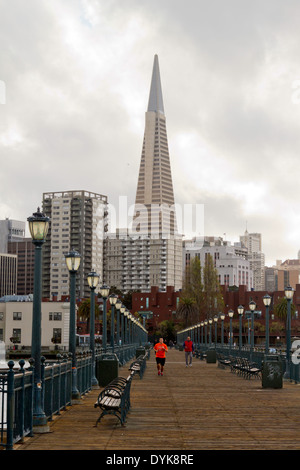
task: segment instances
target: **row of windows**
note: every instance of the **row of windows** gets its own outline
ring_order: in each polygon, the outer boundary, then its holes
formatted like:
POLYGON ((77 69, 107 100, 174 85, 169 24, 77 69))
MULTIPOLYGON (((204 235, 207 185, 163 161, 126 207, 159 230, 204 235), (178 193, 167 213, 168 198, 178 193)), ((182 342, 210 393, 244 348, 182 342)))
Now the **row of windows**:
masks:
MULTIPOLYGON (((60 312, 49 312, 49 321, 62 321, 62 313, 60 312)), ((22 320, 22 312, 13 312, 13 320, 22 320)), ((4 316, 4 312, 0 312, 0 321, 3 320, 4 316)))

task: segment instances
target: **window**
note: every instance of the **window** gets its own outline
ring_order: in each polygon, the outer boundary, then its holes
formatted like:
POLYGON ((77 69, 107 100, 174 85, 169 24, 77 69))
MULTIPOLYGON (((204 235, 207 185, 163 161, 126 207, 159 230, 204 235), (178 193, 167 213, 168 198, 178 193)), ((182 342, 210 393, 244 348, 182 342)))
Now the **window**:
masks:
POLYGON ((13 320, 21 320, 22 318, 22 313, 20 312, 13 312, 13 320))
POLYGON ((50 312, 49 315, 49 321, 61 321, 62 319, 62 313, 60 312, 50 312))
POLYGON ((13 339, 13 343, 21 343, 21 329, 13 329, 13 336, 12 334, 13 339))
POLYGON ((55 344, 63 342, 61 340, 61 338, 62 334, 61 336, 62 331, 61 328, 55 328, 53 329, 53 333, 52 342, 55 344))

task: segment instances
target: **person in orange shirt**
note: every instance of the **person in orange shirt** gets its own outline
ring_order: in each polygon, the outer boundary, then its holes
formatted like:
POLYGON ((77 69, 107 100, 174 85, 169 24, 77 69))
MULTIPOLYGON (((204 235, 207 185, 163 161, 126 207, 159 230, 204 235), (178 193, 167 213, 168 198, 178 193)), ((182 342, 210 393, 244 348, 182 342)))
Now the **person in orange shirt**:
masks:
POLYGON ((158 343, 156 343, 153 349, 155 350, 156 354, 156 361, 157 365, 158 375, 163 375, 163 373, 166 357, 166 353, 168 350, 167 345, 163 342, 163 338, 160 338, 158 343))

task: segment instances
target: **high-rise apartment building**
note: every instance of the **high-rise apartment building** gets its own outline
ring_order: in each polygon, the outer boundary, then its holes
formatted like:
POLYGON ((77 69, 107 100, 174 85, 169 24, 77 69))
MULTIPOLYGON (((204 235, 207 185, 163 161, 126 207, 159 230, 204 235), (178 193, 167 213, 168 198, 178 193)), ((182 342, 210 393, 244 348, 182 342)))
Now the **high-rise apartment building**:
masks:
POLYGON ((114 234, 110 234, 105 241, 105 279, 107 283, 125 291, 138 289, 147 292, 151 291, 151 286, 156 286, 163 291, 169 286, 173 286, 177 291, 182 285, 182 238, 177 232, 173 187, 170 162, 164 109, 158 59, 156 54, 154 60, 148 105, 145 117, 145 127, 135 203, 135 207, 132 227, 126 231, 119 230, 114 234))
POLYGON ((87 280, 87 276, 91 270, 95 270, 100 276, 101 282, 103 281, 103 247, 104 233, 107 229, 107 197, 100 194, 81 190, 77 191, 49 192, 43 194, 43 213, 50 218, 50 225, 46 241, 43 250, 43 276, 42 281, 43 297, 60 299, 63 295, 69 295, 69 274, 64 257, 72 248, 81 254, 81 262, 79 270, 76 276, 76 297, 89 297, 90 291, 87 280))
POLYGON ((262 238, 260 233, 250 233, 246 230, 244 235, 240 237, 240 242, 247 248, 248 252, 248 259, 250 263, 251 270, 253 271, 253 287, 255 291, 260 291, 265 290, 265 256, 262 250, 262 238))

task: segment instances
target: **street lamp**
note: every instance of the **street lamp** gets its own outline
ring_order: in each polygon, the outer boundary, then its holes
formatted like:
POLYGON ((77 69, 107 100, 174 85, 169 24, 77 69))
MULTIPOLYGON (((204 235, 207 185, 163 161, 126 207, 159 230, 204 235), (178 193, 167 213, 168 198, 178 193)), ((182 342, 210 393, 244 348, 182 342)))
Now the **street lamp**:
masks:
POLYGON ((234 313, 234 311, 233 310, 229 310, 228 313, 228 315, 230 319, 230 351, 231 353, 232 343, 232 320, 234 313))
POLYGON ((269 350, 269 307, 271 303, 271 299, 270 295, 266 294, 263 298, 263 301, 266 308, 265 325, 266 333, 265 350, 265 354, 268 354, 269 350))
POLYGON ((214 316, 215 328, 215 349, 217 346, 217 329, 218 315, 216 315, 214 316))
POLYGON ((90 348, 92 352, 92 371, 91 384, 94 388, 98 387, 98 383, 97 379, 95 375, 95 290, 99 282, 100 276, 95 271, 91 271, 88 276, 87 279, 90 289, 90 344, 90 348))
POLYGON ((241 305, 239 305, 237 309, 238 310, 239 320, 239 352, 241 356, 242 342, 242 319, 244 311, 244 307, 241 305))
POLYGON ((76 274, 79 268, 81 260, 81 256, 76 250, 71 250, 65 257, 66 264, 70 274, 70 315, 69 338, 69 351, 72 356, 72 402, 80 402, 80 394, 77 388, 77 371, 76 348, 76 274))
POLYGON ((112 294, 109 296, 109 300, 111 305, 111 342, 112 352, 114 352, 114 337, 115 329, 114 320, 115 306, 118 299, 118 297, 116 294, 112 294))
POLYGON ((294 293, 294 289, 293 291, 292 287, 289 286, 285 288, 285 296, 287 300, 287 311, 286 332, 286 368, 284 376, 284 378, 290 378, 290 360, 291 338, 291 303, 294 293))
POLYGON ((207 318, 204 322, 205 328, 205 347, 207 347, 207 325, 208 323, 207 318))
POLYGON ((102 285, 99 290, 103 300, 103 328, 102 347, 106 353, 107 341, 107 300, 109 293, 109 287, 105 285, 102 285))
POLYGON ((251 313, 251 333, 250 352, 250 359, 252 362, 254 343, 254 312, 256 308, 256 304, 254 301, 250 301, 249 306, 251 313))
POLYGON ((224 313, 220 313, 221 323, 221 345, 223 349, 224 341, 224 325, 225 315, 224 313))
POLYGON ((49 428, 47 424, 47 419, 42 406, 42 391, 41 368, 41 310, 42 288, 42 246, 45 241, 48 231, 50 219, 40 212, 39 207, 35 213, 27 219, 32 240, 35 247, 34 272, 33 314, 32 319, 32 338, 31 353, 34 360, 34 389, 33 412, 33 424, 35 432, 48 432, 49 428))
POLYGON ((122 306, 122 303, 120 299, 118 298, 116 302, 115 306, 117 313, 117 321, 116 338, 116 342, 118 346, 119 349, 120 345, 120 310, 122 306))
POLYGON ((210 317, 208 321, 209 323, 209 347, 211 347, 212 330, 211 332, 212 329, 212 325, 213 321, 210 317))

